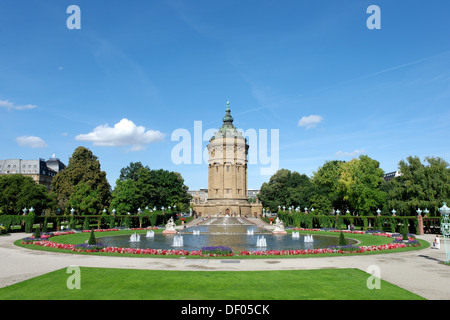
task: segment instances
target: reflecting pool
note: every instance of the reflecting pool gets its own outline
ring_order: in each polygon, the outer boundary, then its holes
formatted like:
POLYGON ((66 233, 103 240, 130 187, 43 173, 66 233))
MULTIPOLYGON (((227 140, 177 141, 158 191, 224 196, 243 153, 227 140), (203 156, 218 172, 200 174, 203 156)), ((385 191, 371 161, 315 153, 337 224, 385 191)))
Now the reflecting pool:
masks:
MULTIPOLYGON (((338 245, 339 241, 339 236, 331 236, 313 235, 313 242, 305 242, 306 235, 301 235, 294 237, 289 233, 285 235, 273 234, 268 230, 260 226, 255 225, 242 218, 234 217, 224 218, 211 218, 199 225, 180 230, 179 235, 182 239, 177 238, 177 235, 171 234, 162 234, 158 233, 151 237, 146 237, 145 233, 140 235, 140 241, 130 241, 130 235, 125 235, 105 237, 98 238, 100 242, 113 247, 162 249, 168 250, 173 249, 181 249, 189 251, 199 250, 203 247, 214 246, 228 246, 236 252, 245 251, 270 250, 285 250, 325 248, 332 245, 338 245), (257 243, 261 244, 261 239, 263 236, 266 247, 257 246, 257 243)), ((348 244, 356 244, 355 240, 347 239, 348 244)))

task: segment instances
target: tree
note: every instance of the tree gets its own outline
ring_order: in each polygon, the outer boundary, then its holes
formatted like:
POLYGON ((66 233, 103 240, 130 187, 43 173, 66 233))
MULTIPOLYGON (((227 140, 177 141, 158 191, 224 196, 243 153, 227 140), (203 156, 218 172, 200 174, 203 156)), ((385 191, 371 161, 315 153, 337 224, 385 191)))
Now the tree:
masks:
POLYGON ((188 205, 191 198, 187 191, 188 187, 184 184, 184 180, 179 173, 161 169, 157 170, 152 170, 147 166, 143 166, 139 163, 131 163, 129 166, 121 170, 121 177, 117 180, 110 209, 115 209, 119 212, 136 212, 139 207, 146 206, 166 207, 175 205, 179 208, 188 205))
POLYGON ((14 174, 10 175, 0 175, 0 213, 5 214, 17 214, 22 213, 23 208, 32 208, 40 215, 45 209, 53 209, 56 202, 55 198, 50 195, 46 187, 35 183, 33 179, 19 174, 14 174))
POLYGON ((99 213, 103 208, 99 196, 99 192, 96 188, 94 191, 89 184, 84 182, 79 182, 75 187, 73 192, 70 196, 68 203, 68 207, 73 208, 80 214, 85 215, 94 215, 99 213))
POLYGON ((340 191, 338 187, 342 172, 345 161, 339 161, 335 160, 333 161, 327 161, 323 166, 318 169, 318 171, 313 173, 312 181, 315 187, 315 194, 320 194, 326 196, 330 201, 332 207, 337 208, 343 208, 347 206, 340 191))
POLYGON ((262 202, 264 207, 269 207, 271 211, 276 211, 279 206, 291 206, 303 208, 308 207, 310 203, 309 199, 313 193, 313 185, 310 178, 303 174, 285 169, 280 169, 271 177, 268 183, 262 183, 258 197, 262 202))
POLYGON ((338 189, 343 195, 343 200, 348 201, 350 208, 362 215, 366 215, 373 214, 375 210, 383 205, 386 198, 386 193, 380 190, 380 186, 383 182, 384 172, 379 166, 379 162, 370 158, 366 155, 361 155, 358 159, 354 159, 348 162, 342 164, 342 170, 338 185, 338 189))
POLYGON ((144 167, 141 162, 131 162, 130 165, 121 169, 120 172, 119 180, 123 181, 128 180, 138 181, 140 176, 140 172, 139 174, 140 169, 150 170, 151 169, 147 166, 144 167))
POLYGON ((71 207, 69 201, 73 193, 80 188, 85 188, 85 186, 77 188, 78 184, 83 183, 88 185, 92 191, 98 198, 100 205, 100 209, 109 207, 111 197, 110 186, 106 178, 106 173, 101 170, 101 166, 97 157, 88 149, 84 147, 77 147, 73 153, 65 170, 60 171, 53 179, 52 184, 52 191, 56 196, 59 207, 68 213, 71 207))
POLYGON ((444 160, 438 157, 426 157, 424 165, 418 156, 411 156, 404 160, 399 161, 399 170, 402 176, 393 179, 384 187, 388 194, 387 201, 387 210, 395 209, 399 215, 415 215, 418 208, 430 210, 430 215, 439 215, 438 208, 442 206, 442 202, 450 202, 450 173, 449 164, 444 160))
POLYGON ((142 196, 140 191, 137 186, 136 181, 130 180, 122 180, 118 179, 114 190, 112 194, 112 199, 110 207, 110 211, 113 209, 122 214, 129 213, 127 212, 133 213, 137 212, 138 208, 143 204, 145 199, 142 196))

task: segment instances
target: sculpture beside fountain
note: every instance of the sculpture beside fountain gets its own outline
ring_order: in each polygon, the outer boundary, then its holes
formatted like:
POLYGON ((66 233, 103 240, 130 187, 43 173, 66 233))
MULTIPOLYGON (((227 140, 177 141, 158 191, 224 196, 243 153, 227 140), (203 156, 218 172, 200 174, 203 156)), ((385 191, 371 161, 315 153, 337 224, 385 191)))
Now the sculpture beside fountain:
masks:
POLYGON ((277 217, 276 220, 275 227, 273 231, 271 232, 274 234, 287 234, 287 233, 284 229, 284 225, 282 221, 277 217))
POLYGON ((176 226, 174 222, 172 217, 171 217, 165 227, 165 231, 164 229, 163 234, 176 234, 177 232, 176 230, 176 226))

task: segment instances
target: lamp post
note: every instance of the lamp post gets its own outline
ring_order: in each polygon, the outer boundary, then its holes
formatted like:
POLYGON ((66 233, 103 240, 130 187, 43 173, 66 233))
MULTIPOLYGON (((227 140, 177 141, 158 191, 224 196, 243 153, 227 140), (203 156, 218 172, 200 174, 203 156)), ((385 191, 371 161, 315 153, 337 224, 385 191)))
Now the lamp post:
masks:
POLYGON ((378 216, 382 215, 381 214, 381 210, 380 209, 376 209, 378 210, 376 211, 378 216))
POLYGON ((391 211, 393 216, 395 216, 396 212, 396 210, 394 209, 391 211))
POLYGON ((442 216, 441 225, 441 231, 444 237, 444 241, 446 254, 446 262, 448 263, 450 260, 450 250, 449 245, 447 245, 448 238, 450 237, 450 217, 449 219, 450 211, 450 207, 449 209, 444 201, 443 207, 439 208, 439 212, 440 212, 442 216))
MULTIPOLYGON (((417 212, 418 226, 418 231, 419 235, 423 235, 424 234, 423 219, 422 215, 422 211, 419 207, 416 211, 417 212)), ((426 213, 427 210, 423 211, 426 213)))

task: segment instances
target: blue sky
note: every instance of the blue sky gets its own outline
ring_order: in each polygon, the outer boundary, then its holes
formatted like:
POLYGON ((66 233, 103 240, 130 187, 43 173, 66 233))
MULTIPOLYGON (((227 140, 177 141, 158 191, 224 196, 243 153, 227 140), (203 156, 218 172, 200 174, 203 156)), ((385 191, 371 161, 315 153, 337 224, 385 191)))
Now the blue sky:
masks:
MULTIPOLYGON (((111 185, 115 184, 121 169, 130 163, 139 161, 153 169, 163 169, 180 172, 191 190, 207 186, 207 164, 175 164, 170 154, 179 141, 171 141, 171 134, 178 129, 187 129, 194 136, 194 121, 202 121, 202 131, 220 127, 228 99, 236 127, 244 129, 267 130, 270 134, 271 130, 279 130, 279 167, 310 175, 328 160, 350 160, 364 153, 377 160, 386 172, 395 171, 399 161, 411 155, 438 156, 450 161, 448 143, 450 135, 450 1, 382 1, 313 0, 278 1, 251 0, 231 1, 198 0, 160 1, 20 1, 2 0, 0 7, 0 116, 1 139, 0 159, 26 159, 49 158, 54 154, 66 163, 76 147, 82 145, 90 149, 98 157, 111 185), (369 30, 365 22, 371 15, 366 12, 369 5, 378 5, 381 11, 381 30, 369 30), (81 30, 68 30, 66 23, 70 15, 66 11, 71 4, 81 8, 81 30)), ((258 188, 271 176, 262 174, 260 169, 269 166, 258 162, 249 166, 249 188, 258 188)))

